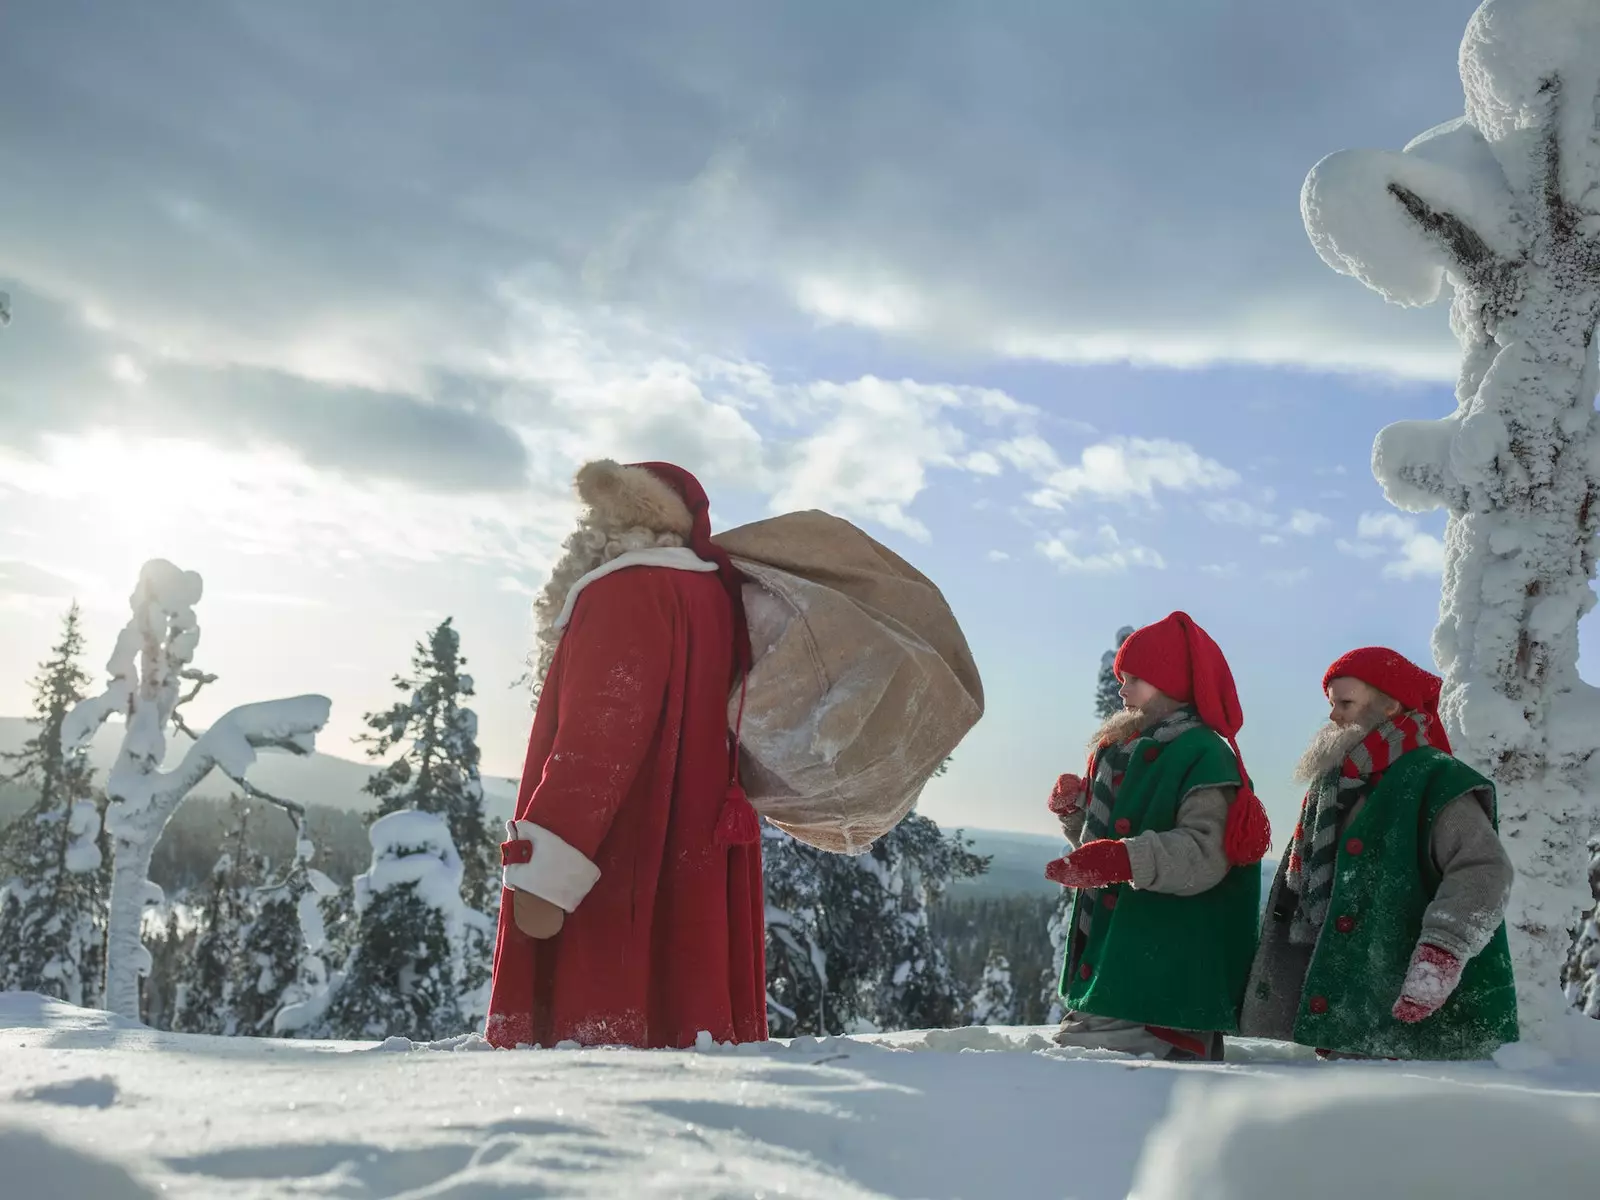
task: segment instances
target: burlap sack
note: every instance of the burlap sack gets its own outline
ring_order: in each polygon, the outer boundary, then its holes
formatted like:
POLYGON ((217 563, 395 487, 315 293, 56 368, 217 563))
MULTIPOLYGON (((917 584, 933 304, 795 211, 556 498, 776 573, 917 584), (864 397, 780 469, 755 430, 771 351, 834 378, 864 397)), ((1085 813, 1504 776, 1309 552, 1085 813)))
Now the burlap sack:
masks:
MULTIPOLYGON (((745 789, 757 811, 792 836, 823 850, 857 854, 893 827, 910 811, 929 778, 983 714, 982 682, 963 634, 940 590, 914 568, 848 522, 819 511, 804 511, 744 526, 714 537, 752 581, 744 589, 753 653, 742 727, 742 767, 745 789)), ((739 690, 730 697, 730 725, 736 718, 739 690)))

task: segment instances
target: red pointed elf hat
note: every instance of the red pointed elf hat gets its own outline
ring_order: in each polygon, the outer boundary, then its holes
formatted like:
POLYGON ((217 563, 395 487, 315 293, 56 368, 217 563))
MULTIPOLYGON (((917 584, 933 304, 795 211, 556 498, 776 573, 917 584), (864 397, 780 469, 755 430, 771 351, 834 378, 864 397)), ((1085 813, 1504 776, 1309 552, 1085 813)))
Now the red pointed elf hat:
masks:
POLYGON ((1432 719, 1445 752, 1451 754, 1450 744, 1438 709, 1442 688, 1442 679, 1388 647, 1362 647, 1344 654, 1326 670, 1322 683, 1324 693, 1335 679, 1345 677, 1358 679, 1395 700, 1407 711, 1421 712, 1432 719))
POLYGON ((1233 677, 1225 656, 1212 638, 1187 614, 1179 611, 1130 635, 1117 653, 1113 669, 1119 680, 1130 674, 1147 682, 1175 700, 1193 705, 1203 723, 1227 740, 1239 765, 1242 786, 1230 808, 1224 838, 1224 847, 1230 862, 1237 866, 1259 862, 1271 845, 1270 823, 1259 798, 1253 792, 1236 739, 1244 718, 1233 677))

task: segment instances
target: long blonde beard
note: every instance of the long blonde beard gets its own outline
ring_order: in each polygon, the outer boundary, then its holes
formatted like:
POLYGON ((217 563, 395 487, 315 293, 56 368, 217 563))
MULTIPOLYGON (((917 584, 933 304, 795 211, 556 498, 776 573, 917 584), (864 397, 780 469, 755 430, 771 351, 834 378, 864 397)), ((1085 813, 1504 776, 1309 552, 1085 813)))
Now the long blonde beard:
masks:
POLYGON ((624 554, 647 549, 683 547, 686 540, 678 534, 654 531, 640 526, 624 529, 609 528, 595 516, 581 518, 577 527, 563 543, 563 553, 554 566, 550 578, 533 604, 535 623, 535 645, 530 657, 530 677, 534 699, 540 694, 562 633, 555 625, 573 586, 587 574, 624 554))
POLYGON ((1386 698, 1377 698, 1362 709, 1352 724, 1341 724, 1330 721, 1317 730, 1296 766, 1294 776, 1296 782, 1309 784, 1336 768, 1340 767, 1355 747, 1388 718, 1386 698))
POLYGON ((1126 708, 1109 716, 1095 732, 1088 743, 1088 749, 1091 755, 1103 746, 1119 744, 1141 733, 1155 723, 1166 718, 1182 706, 1180 702, 1164 695, 1154 698, 1146 707, 1138 709, 1126 708))

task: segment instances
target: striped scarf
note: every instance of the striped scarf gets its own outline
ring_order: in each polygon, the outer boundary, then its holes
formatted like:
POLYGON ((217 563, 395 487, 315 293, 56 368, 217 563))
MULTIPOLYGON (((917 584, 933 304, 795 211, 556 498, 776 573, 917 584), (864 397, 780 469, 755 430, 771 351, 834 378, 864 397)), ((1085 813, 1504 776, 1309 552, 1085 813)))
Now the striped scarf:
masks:
POLYGON ((1444 730, 1437 716, 1415 710, 1381 723, 1353 748, 1339 767, 1329 770, 1311 785, 1304 798, 1299 822, 1295 829, 1285 876, 1286 886, 1299 897, 1290 926, 1290 942, 1302 945, 1314 945, 1328 913, 1333 887, 1340 827, 1355 805, 1369 794, 1383 772, 1401 756, 1424 745, 1445 749, 1444 730))
MULTIPOLYGON (((1194 729, 1202 727, 1203 723, 1193 708, 1185 706, 1159 720, 1136 736, 1118 744, 1103 746, 1095 753, 1092 766, 1090 802, 1085 815, 1083 841, 1099 840, 1110 836, 1110 815, 1114 807, 1116 794, 1135 753, 1144 742, 1151 741, 1163 745, 1194 729)), ((1102 889, 1080 889, 1079 894, 1077 929, 1087 938, 1102 889)))

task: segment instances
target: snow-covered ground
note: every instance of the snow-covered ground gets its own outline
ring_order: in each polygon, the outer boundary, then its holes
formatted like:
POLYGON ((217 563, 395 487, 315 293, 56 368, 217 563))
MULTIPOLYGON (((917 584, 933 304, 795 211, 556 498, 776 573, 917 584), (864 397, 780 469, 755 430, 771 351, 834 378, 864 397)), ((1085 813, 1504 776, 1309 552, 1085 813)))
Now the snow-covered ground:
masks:
POLYGON ((0 995, 0 1196, 33 1199, 179 1197, 503 1198, 545 1196, 1112 1198, 1222 1200, 1538 1195, 1593 1196, 1600 1174, 1600 1023, 1592 1023, 1592 1063, 1554 1065, 1514 1048, 1496 1065, 1325 1064, 1276 1043, 1238 1043, 1228 1064, 1175 1066, 1055 1049, 1039 1030, 958 1030, 654 1054, 622 1050, 490 1052, 474 1037, 431 1046, 224 1039, 162 1033, 27 994, 0 995))

